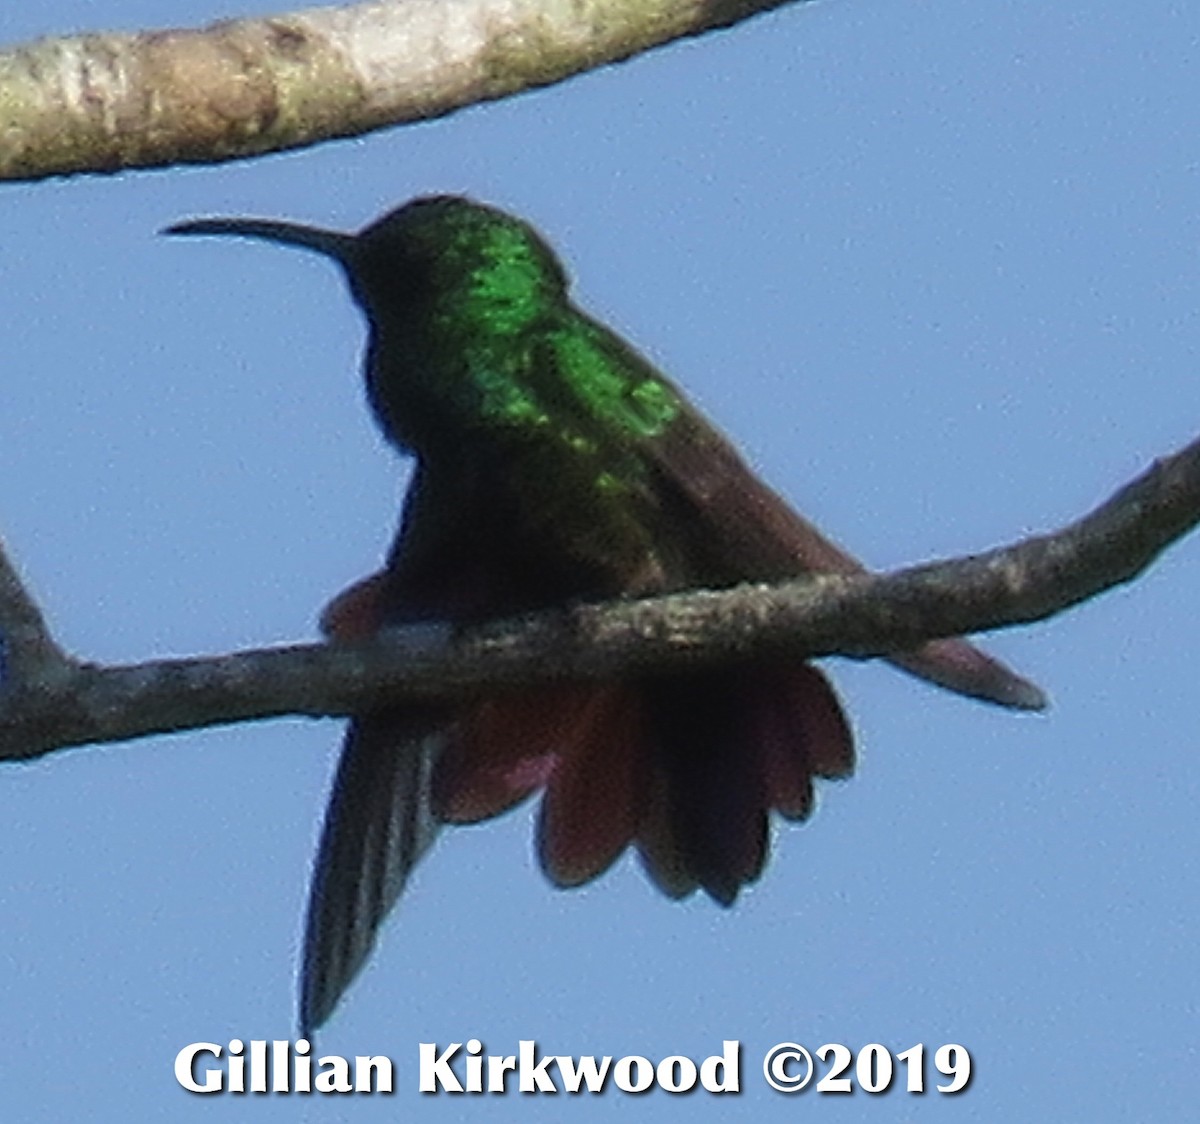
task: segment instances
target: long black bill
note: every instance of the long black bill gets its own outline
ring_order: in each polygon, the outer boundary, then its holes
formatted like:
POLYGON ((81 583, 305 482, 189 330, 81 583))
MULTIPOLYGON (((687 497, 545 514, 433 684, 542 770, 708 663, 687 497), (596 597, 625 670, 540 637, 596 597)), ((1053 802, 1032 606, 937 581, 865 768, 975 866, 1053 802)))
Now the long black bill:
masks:
POLYGON ((172 235, 198 235, 235 236, 269 241, 304 248, 333 258, 344 264, 351 263, 357 242, 356 235, 277 220, 244 218, 205 218, 184 221, 167 226, 161 233, 172 235))

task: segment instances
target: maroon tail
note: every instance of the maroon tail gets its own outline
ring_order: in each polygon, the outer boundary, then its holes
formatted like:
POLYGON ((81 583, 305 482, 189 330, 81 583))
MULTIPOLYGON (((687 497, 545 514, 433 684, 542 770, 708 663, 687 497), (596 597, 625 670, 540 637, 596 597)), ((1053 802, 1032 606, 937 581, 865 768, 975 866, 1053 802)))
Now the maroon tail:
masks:
POLYGON ((814 777, 846 777, 853 771, 854 753, 850 731, 837 699, 822 673, 803 664, 791 669, 748 668, 710 673, 700 678, 662 681, 646 688, 654 750, 647 802, 636 839, 647 871, 664 892, 679 897, 701 886, 720 904, 731 905, 743 885, 755 881, 764 869, 769 847, 769 813, 773 808, 793 819, 802 819, 812 810, 814 777))
POLYGON ((609 685, 531 691, 489 699, 456 726, 433 774, 433 809, 444 822, 472 822, 496 815, 544 784, 538 839, 541 862, 548 877, 559 886, 580 885, 606 870, 630 842, 636 845, 651 878, 668 896, 681 897, 701 886, 721 904, 731 905, 742 885, 756 880, 765 865, 769 842, 768 814, 773 808, 792 820, 807 817, 813 805, 813 778, 848 777, 855 763, 850 730, 833 690, 819 670, 802 665, 785 669, 751 667, 609 685))

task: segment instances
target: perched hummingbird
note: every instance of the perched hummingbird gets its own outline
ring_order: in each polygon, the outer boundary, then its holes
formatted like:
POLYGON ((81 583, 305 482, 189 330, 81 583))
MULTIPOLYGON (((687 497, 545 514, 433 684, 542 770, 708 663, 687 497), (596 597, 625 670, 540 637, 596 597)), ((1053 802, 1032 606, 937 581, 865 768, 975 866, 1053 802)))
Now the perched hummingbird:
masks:
MULTIPOLYGON (((381 570, 338 596, 323 615, 323 628, 336 640, 368 636, 384 626, 433 621, 462 625, 568 603, 779 579, 811 572, 862 573, 861 564, 820 534, 754 474, 729 442, 635 349, 572 303, 565 268, 545 241, 524 221, 469 199, 443 195, 415 199, 353 235, 271 220, 214 217, 175 224, 168 233, 243 236, 308 248, 339 261, 369 325, 365 378, 370 405, 389 442, 417 460, 399 531, 381 570)), ((768 854, 770 811, 800 821, 812 810, 814 777, 846 778, 854 767, 853 741, 843 710, 823 673, 803 663, 751 660, 716 669, 506 692, 454 704, 384 708, 358 716, 349 725, 312 878, 301 986, 300 1029, 305 1034, 326 1019, 367 957, 382 923, 441 824, 487 820, 543 788, 538 833, 540 863, 553 884, 571 887, 595 878, 632 844, 655 885, 675 899, 701 888, 724 906, 761 873, 768 854)), ((939 640, 890 661, 947 689, 1015 708, 1038 709, 1046 704, 1040 689, 963 640, 939 640)))

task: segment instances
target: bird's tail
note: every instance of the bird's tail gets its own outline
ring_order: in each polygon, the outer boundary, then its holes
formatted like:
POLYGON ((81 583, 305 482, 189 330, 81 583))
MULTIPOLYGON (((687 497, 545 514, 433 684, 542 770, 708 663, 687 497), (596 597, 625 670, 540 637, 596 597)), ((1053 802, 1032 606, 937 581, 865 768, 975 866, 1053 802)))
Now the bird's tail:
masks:
POLYGON ((539 855, 546 874, 557 886, 576 886, 601 874, 632 843, 654 882, 673 898, 701 888, 726 906, 761 873, 768 854, 770 811, 803 820, 813 808, 813 779, 845 777, 854 769, 853 745, 847 721, 826 677, 808 665, 787 668, 750 666, 625 683, 571 685, 504 694, 481 700, 454 717, 441 710, 410 708, 367 715, 351 722, 333 788, 313 875, 301 987, 300 1029, 305 1036, 326 1019, 372 950, 378 929, 443 823, 467 823, 494 817, 539 789, 544 789, 538 829, 539 855))
POLYGON ((701 887, 722 904, 732 904, 741 886, 758 878, 767 859, 771 809, 790 819, 804 819, 813 807, 813 779, 847 777, 855 764, 852 739, 843 711, 825 677, 813 667, 801 665, 787 668, 749 666, 624 683, 574 687, 498 697, 481 704, 454 729, 433 773, 432 808, 442 822, 471 822, 492 817, 544 785, 538 830, 539 856, 547 876, 558 886, 576 886, 598 876, 631 844, 635 845, 651 878, 668 895, 679 898, 701 887))

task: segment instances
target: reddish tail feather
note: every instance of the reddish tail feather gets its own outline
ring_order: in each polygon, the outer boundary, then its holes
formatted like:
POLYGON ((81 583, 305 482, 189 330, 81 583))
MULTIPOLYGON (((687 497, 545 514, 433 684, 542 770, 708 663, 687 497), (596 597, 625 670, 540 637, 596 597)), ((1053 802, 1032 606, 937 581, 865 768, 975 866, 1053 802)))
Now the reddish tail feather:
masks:
MULTIPOLYGON (((622 683, 551 685, 498 695, 472 704, 445 730, 445 743, 432 770, 430 804, 433 814, 444 823, 471 823, 493 818, 544 787, 538 830, 538 854, 547 878, 560 887, 578 886, 602 874, 631 843, 636 846, 651 880, 667 895, 680 898, 701 886, 721 904, 731 905, 741 887, 760 876, 768 855, 770 810, 799 821, 813 810, 813 778, 846 778, 854 769, 853 741, 845 715, 824 674, 809 665, 762 666, 758 664, 622 683)), ((368 635, 377 629, 383 575, 375 575, 345 590, 325 611, 323 628, 342 640, 368 635)))
POLYGON ((498 814, 544 786, 538 831, 539 856, 546 875, 558 886, 576 886, 601 874, 631 844, 635 845, 651 878, 668 896, 681 897, 701 886, 720 903, 730 905, 743 885, 759 877, 767 857, 770 810, 801 820, 812 808, 814 777, 845 777, 853 770, 853 742, 844 715, 824 675, 802 664, 788 669, 749 667, 616 684, 546 688, 497 697, 478 704, 457 723, 434 770, 432 807, 445 822, 475 822, 498 814))
MULTIPOLYGON (((821 672, 807 666, 743 667, 614 683, 558 685, 500 694, 454 708, 410 707, 367 714, 351 721, 330 798, 310 892, 300 999, 301 1035, 322 1023, 365 961, 378 931, 443 824, 472 822, 496 816, 537 790, 544 789, 538 831, 540 864, 558 886, 576 886, 600 875, 632 843, 653 881, 669 896, 680 897, 700 887, 726 906, 762 871, 767 857, 770 810, 799 820, 812 810, 814 777, 846 777, 854 767, 851 734, 837 699, 821 672)), ((348 589, 331 604, 321 622, 328 633, 342 640, 362 639, 378 629, 387 577, 378 574, 348 589)))

